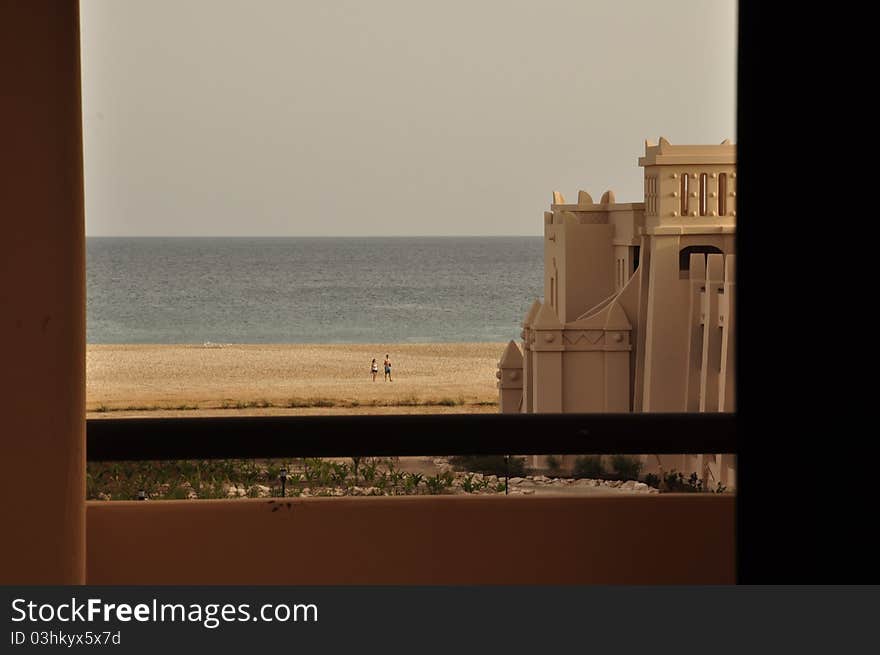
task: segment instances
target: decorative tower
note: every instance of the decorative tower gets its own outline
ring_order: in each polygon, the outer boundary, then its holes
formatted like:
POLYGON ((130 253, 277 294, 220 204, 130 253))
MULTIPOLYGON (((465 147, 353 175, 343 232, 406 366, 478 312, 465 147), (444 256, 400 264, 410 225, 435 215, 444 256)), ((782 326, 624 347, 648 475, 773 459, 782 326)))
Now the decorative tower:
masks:
POLYGON ((688 380, 701 365, 690 339, 688 325, 692 313, 693 291, 690 281, 691 255, 734 254, 736 203, 736 149, 728 140, 717 146, 672 145, 663 137, 657 146, 646 142, 645 156, 638 159, 645 173, 645 194, 644 243, 650 254, 648 275, 647 302, 644 315, 639 317, 638 332, 644 335, 643 368, 637 407, 646 412, 679 412, 688 409, 688 380))
POLYGON ((534 411, 534 404, 533 400, 534 392, 534 386, 530 382, 532 379, 533 361, 532 350, 531 346, 533 339, 531 332, 531 325, 541 306, 541 302, 536 299, 531 306, 523 320, 521 333, 522 343, 523 369, 523 401, 521 405, 521 411, 525 413, 530 413, 534 411))
POLYGON ((563 195, 558 192, 553 192, 553 202, 550 212, 545 212, 544 266, 545 272, 544 299, 562 323, 575 320, 582 314, 608 297, 615 289, 615 270, 612 242, 614 227, 609 223, 607 207, 601 204, 595 204, 587 192, 579 191, 577 204, 567 204, 563 195))
POLYGON ((500 413, 516 413, 520 412, 523 399, 523 357, 515 341, 510 340, 499 362, 496 376, 499 380, 497 384, 500 396, 500 413))
POLYGON ((543 302, 531 326, 532 343, 531 347, 532 365, 530 382, 533 386, 533 396, 534 412, 551 413, 563 412, 563 352, 565 348, 563 344, 563 326, 554 310, 548 302, 543 302))

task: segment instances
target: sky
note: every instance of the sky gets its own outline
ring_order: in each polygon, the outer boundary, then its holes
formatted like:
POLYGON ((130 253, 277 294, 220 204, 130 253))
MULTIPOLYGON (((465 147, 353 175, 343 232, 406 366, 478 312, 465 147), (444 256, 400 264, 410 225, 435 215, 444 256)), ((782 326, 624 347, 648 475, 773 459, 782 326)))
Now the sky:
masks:
POLYGON ((712 144, 735 138, 736 68, 736 4, 734 0, 566 0, 421 2, 416 0, 82 0, 81 13, 86 230, 87 236, 309 236, 540 235, 554 189, 573 200, 581 188, 597 199, 610 187, 620 202, 642 201, 642 170, 637 164, 646 140, 712 144))

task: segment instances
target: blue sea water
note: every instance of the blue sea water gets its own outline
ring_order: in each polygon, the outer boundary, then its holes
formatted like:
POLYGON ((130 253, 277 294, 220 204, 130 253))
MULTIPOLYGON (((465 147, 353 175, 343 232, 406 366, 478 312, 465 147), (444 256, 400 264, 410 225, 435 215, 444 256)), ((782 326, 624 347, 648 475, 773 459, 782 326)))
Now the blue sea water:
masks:
POLYGON ((258 238, 121 238, 91 237, 87 239, 87 343, 373 343, 502 341, 519 337, 521 319, 533 300, 542 295, 543 250, 541 237, 258 238))

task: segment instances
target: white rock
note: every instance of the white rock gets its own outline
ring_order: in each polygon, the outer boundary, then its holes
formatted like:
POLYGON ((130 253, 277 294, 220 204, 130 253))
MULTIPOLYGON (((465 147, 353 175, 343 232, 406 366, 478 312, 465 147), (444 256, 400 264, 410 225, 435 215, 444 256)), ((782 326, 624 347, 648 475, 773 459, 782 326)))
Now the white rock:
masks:
POLYGON ((520 489, 519 492, 525 495, 530 495, 535 493, 535 489, 520 489))
POLYGON ((518 485, 524 482, 524 478, 520 477, 514 477, 509 479, 509 484, 512 485, 518 485))

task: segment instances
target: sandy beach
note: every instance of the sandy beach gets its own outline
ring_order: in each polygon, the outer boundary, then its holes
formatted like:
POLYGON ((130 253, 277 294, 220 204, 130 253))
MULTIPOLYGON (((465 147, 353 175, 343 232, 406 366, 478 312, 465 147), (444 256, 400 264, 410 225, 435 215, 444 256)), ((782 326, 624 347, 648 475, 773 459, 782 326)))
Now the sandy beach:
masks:
POLYGON ((108 416, 221 414, 336 414, 497 412, 496 366, 505 345, 497 343, 417 344, 318 344, 96 345, 87 346, 87 410, 90 417, 108 416), (387 352, 393 364, 393 382, 384 382, 381 364, 387 352), (376 357, 381 369, 373 383, 369 370, 372 357, 376 357))

